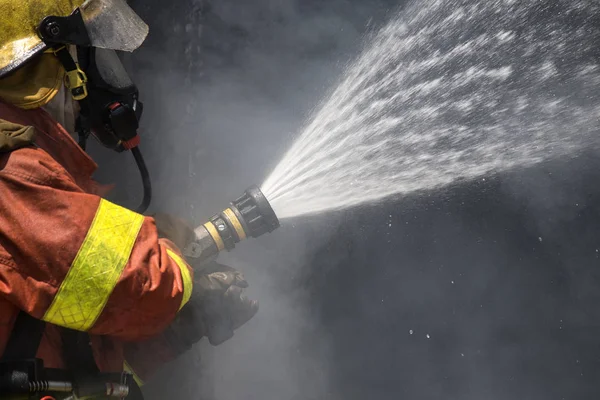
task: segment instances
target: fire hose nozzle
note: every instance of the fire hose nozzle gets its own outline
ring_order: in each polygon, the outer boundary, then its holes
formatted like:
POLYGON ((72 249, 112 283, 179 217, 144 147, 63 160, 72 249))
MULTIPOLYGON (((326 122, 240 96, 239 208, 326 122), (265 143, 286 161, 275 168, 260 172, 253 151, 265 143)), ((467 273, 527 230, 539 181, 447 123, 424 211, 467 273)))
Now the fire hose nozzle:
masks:
POLYGON ((276 229, 280 226, 279 221, 272 207, 260 189, 256 186, 251 186, 238 198, 232 202, 229 207, 214 216, 207 222, 195 230, 197 239, 183 251, 187 257, 205 260, 213 258, 221 251, 235 249, 235 244, 249 237, 259 237, 276 229))

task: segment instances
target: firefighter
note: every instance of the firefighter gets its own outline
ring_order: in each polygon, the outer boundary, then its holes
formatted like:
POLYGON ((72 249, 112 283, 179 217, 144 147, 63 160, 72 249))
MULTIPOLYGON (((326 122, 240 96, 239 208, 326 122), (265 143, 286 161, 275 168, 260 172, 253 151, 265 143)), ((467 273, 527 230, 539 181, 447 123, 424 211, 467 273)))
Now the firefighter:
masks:
POLYGON ((2 26, 0 33, 0 353, 4 362, 35 357, 42 360, 46 368, 71 371, 71 375, 121 372, 125 369, 134 371, 139 384, 160 364, 175 357, 206 335, 213 345, 221 343, 256 313, 258 305, 241 294, 247 283, 239 272, 216 263, 196 274, 180 250, 194 239, 194 232, 182 222, 163 215, 148 217, 104 200, 107 189, 92 179, 96 165, 83 149, 88 133, 104 144, 120 151, 137 146, 137 137, 120 137, 120 129, 136 128, 141 112, 137 91, 114 51, 132 51, 141 45, 149 29, 124 0, 5 0, 0 3, 2 26))

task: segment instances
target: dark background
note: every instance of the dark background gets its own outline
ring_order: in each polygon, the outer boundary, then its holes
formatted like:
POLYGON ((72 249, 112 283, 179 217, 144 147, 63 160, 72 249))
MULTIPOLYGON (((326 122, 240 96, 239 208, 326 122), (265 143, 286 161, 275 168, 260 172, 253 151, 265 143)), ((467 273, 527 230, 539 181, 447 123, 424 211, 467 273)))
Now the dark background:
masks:
MULTIPOLYGON (((228 343, 215 349, 203 343, 161 372, 146 390, 148 398, 247 399, 591 399, 600 396, 600 309, 599 261, 600 253, 600 163, 593 153, 479 180, 436 191, 333 214, 286 221, 278 233, 244 244, 221 260, 243 270, 252 284, 251 294, 261 300, 261 312, 228 343)), ((151 27, 151 35, 142 49, 126 59, 146 103, 143 150, 149 161, 156 193, 152 209, 171 212, 200 223, 251 184, 261 182, 297 133, 314 106, 338 78, 343 66, 359 52, 365 34, 373 31, 404 4, 395 1, 237 0, 168 2, 141 0, 131 3, 151 27)), ((138 177, 131 161, 94 147, 93 152, 102 164, 98 179, 120 184, 114 200, 132 204, 140 199, 138 177)))

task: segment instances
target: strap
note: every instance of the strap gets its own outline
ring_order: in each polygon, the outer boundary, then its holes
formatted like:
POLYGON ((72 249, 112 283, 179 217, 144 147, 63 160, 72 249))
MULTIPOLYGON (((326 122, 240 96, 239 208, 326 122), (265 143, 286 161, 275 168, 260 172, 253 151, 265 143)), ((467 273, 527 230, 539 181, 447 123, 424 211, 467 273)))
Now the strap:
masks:
POLYGON ((20 311, 15 321, 13 328, 3 355, 1 359, 3 361, 22 359, 31 359, 35 357, 41 341, 45 327, 45 322, 35 318, 23 311, 20 311))
POLYGON ((68 49, 65 45, 60 45, 55 47, 51 50, 56 56, 59 60, 67 72, 73 71, 78 69, 77 64, 73 59, 68 49))
POLYGON ((80 106, 80 112, 76 122, 76 130, 79 136, 79 145, 85 152, 87 139, 90 133, 89 121, 87 116, 89 109, 87 97, 88 96, 87 85, 87 77, 85 73, 80 67, 78 63, 74 60, 66 46, 61 46, 52 48, 52 52, 56 55, 66 72, 65 85, 69 90, 73 99, 78 101, 80 106))
MULTIPOLYGON (((63 355, 65 363, 75 380, 80 379, 86 380, 90 377, 98 376, 100 372, 95 361, 90 343, 89 335, 84 332, 63 328, 62 327, 61 332, 63 343, 63 355)), ((143 394, 140 387, 131 375, 130 379, 127 383, 129 386, 130 392, 126 400, 144 400, 143 394)))
POLYGON ((66 46, 62 46, 52 50, 64 68, 66 72, 65 86, 69 89, 74 100, 80 101, 85 101, 88 94, 87 87, 87 77, 85 73, 74 60, 66 46))
POLYGON ((61 329, 63 357, 67 369, 71 371, 75 377, 93 376, 99 373, 93 354, 88 333, 65 328, 61 329))

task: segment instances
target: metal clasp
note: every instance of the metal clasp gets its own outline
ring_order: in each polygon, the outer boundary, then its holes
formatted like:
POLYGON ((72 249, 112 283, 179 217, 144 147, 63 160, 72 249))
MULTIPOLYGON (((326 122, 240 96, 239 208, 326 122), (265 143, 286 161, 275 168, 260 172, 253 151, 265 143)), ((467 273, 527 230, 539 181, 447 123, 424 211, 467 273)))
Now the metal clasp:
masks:
POLYGON ((84 71, 80 68, 78 63, 76 63, 77 69, 71 71, 67 71, 65 77, 65 87, 70 90, 73 100, 80 101, 88 96, 87 85, 88 80, 86 75, 84 71))

